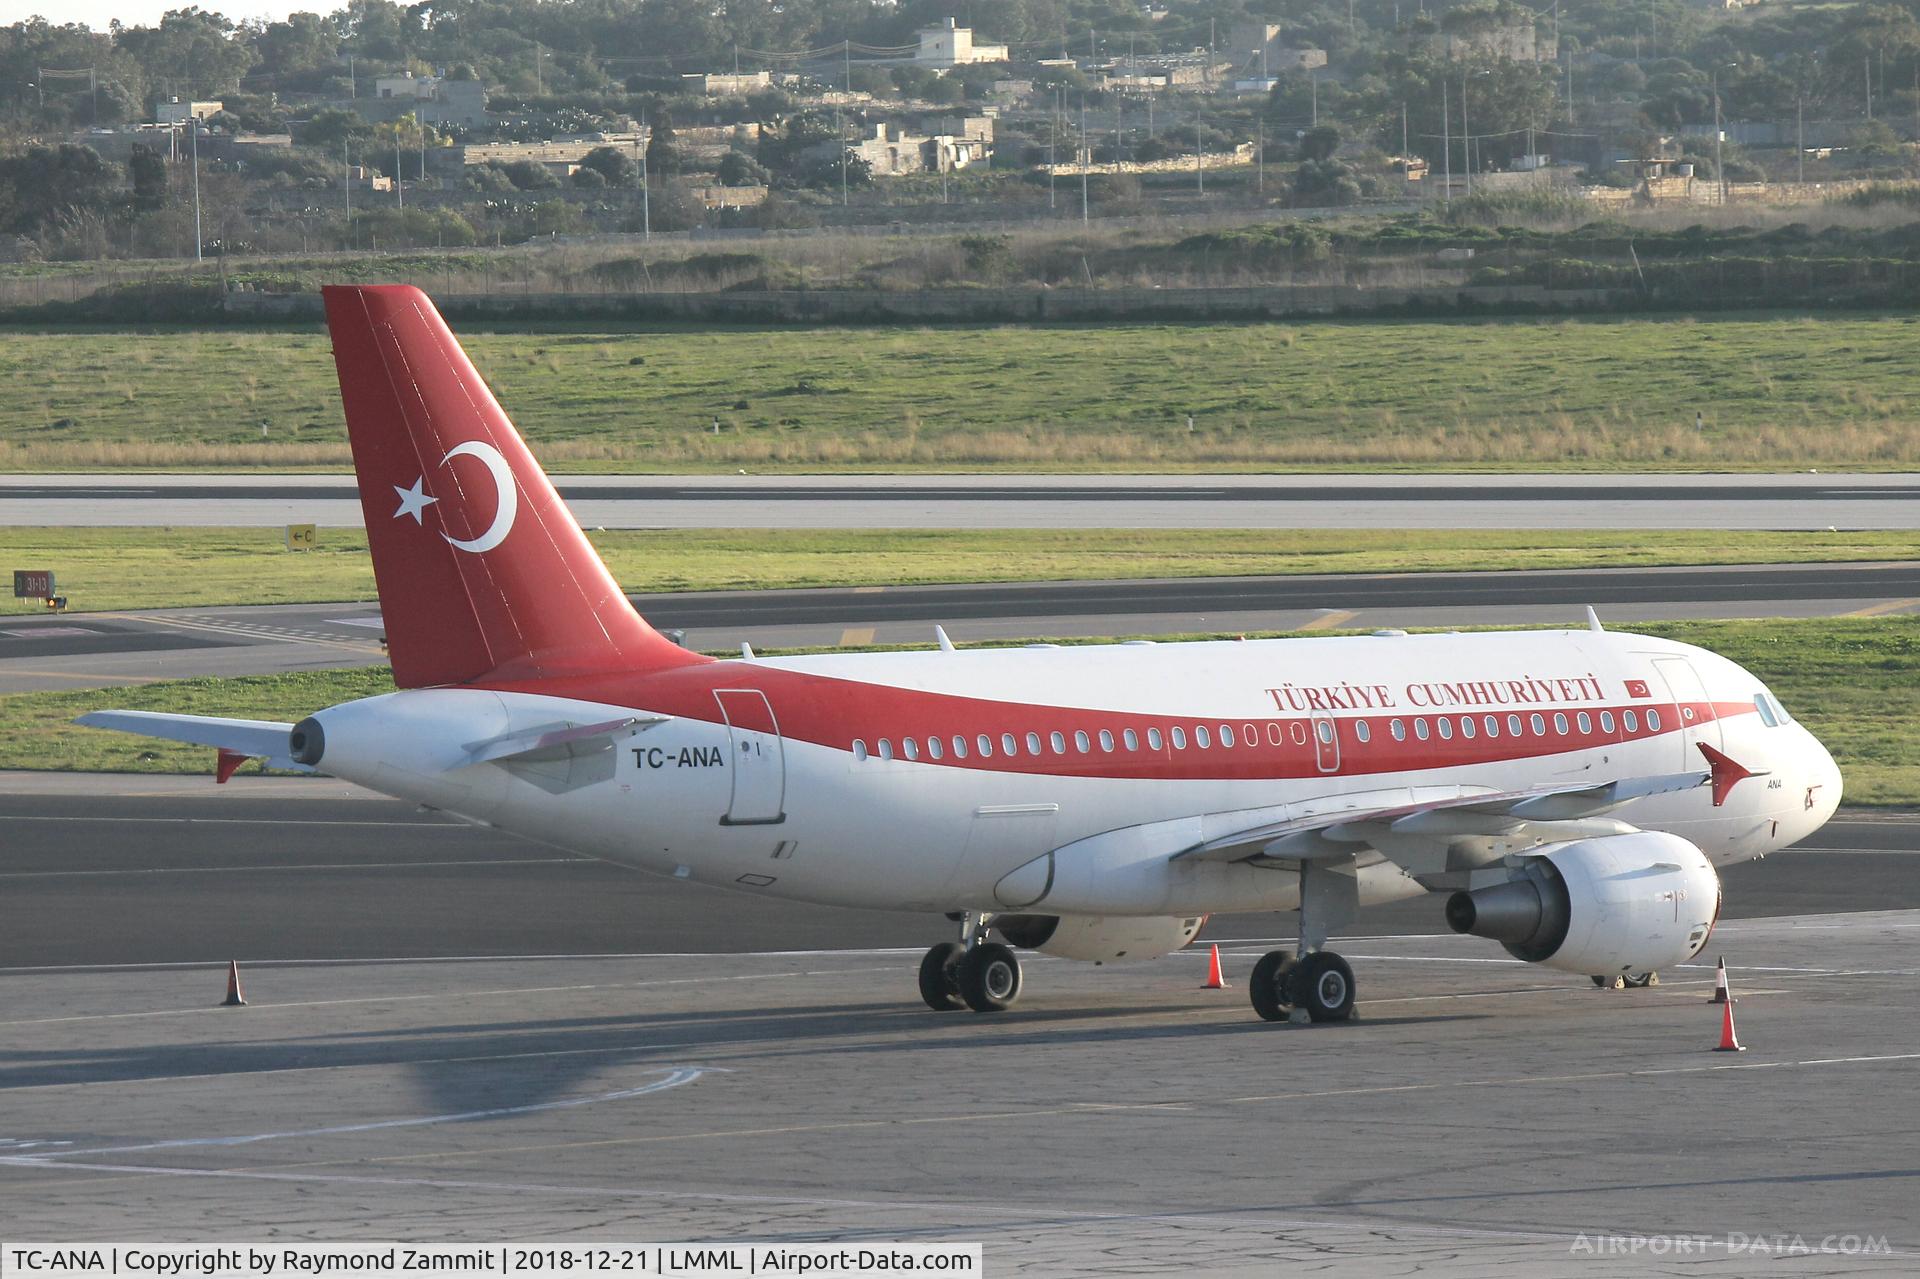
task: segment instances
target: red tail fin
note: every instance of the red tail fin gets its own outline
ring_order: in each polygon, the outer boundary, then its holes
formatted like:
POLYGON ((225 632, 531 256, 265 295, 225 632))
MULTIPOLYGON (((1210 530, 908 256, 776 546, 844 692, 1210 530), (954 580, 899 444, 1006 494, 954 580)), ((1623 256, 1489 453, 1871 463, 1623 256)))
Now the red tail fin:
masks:
POLYGON ((653 669, 703 660, 664 639, 634 611, 424 292, 408 286, 328 287, 323 290, 395 680, 401 688, 463 683, 488 675, 523 678, 653 669))

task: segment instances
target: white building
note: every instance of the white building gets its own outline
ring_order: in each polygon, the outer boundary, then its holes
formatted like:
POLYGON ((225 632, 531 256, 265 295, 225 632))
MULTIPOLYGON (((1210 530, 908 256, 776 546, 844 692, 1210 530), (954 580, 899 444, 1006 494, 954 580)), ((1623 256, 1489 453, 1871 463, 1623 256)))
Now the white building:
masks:
POLYGON ((1008 45, 975 43, 972 28, 958 28, 955 19, 948 16, 940 26, 918 32, 919 47, 913 60, 918 64, 943 68, 959 65, 1008 61, 1008 45))
POLYGON ((168 101, 157 104, 155 117, 157 122, 164 125, 179 125, 190 119, 205 120, 223 110, 223 101, 211 100, 181 102, 177 97, 168 101))

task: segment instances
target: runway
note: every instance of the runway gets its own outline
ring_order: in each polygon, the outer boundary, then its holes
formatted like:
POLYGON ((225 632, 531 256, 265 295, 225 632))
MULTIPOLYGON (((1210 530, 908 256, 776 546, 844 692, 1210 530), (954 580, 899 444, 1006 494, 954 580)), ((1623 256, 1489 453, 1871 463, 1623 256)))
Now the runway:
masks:
MULTIPOLYGON (((1422 474, 1172 475, 560 476, 555 483, 583 525, 609 528, 1289 528, 1920 529, 1920 476, 1906 474, 1506 475, 1422 474)), ((0 475, 0 522, 14 525, 269 526, 306 521, 330 527, 360 527, 363 516, 351 476, 339 475, 99 475, 0 475)))
POLYGON ((1747 1275, 1778 1259, 1752 1240, 1799 1237, 1824 1272, 1910 1273, 1920 1237, 1911 1211, 1915 986, 1909 939, 1920 921, 1920 823, 1847 814, 1802 849, 1728 871, 1728 912, 1712 943, 1733 969, 1745 1055, 1716 1055, 1710 967, 1685 966, 1648 991, 1606 992, 1432 928, 1437 909, 1379 911, 1342 945, 1360 979, 1362 1020, 1341 1027, 1271 1027, 1250 1017, 1241 984, 1256 955, 1290 932, 1291 915, 1215 918, 1201 937, 1221 941, 1233 990, 1201 992, 1202 952, 1101 969, 1032 957, 1023 1004, 1000 1017, 928 1013, 912 994, 912 967, 943 919, 793 907, 656 879, 437 820, 331 783, 122 779, 99 799, 85 778, 0 778, 9 927, 0 938, 0 1234, 20 1238, 980 1240, 992 1274, 1268 1274, 1291 1262, 1334 1274, 1645 1274, 1630 1237, 1688 1240, 1688 1272, 1747 1275), (226 958, 242 960, 249 1008, 216 1010, 226 958))
MULTIPOLYGON (((661 594, 634 597, 637 608, 658 628, 682 631, 688 646, 708 650, 885 645, 928 642, 937 622, 958 642, 1123 635, 1144 636, 1306 629, 1585 623, 1584 606, 1593 605, 1609 625, 1673 618, 1886 614, 1920 609, 1920 564, 1908 562, 1487 573, 1435 573, 1167 579, 661 594)), ((379 662, 378 608, 368 603, 193 609, 0 621, 0 692, 208 674, 262 673, 379 662)))

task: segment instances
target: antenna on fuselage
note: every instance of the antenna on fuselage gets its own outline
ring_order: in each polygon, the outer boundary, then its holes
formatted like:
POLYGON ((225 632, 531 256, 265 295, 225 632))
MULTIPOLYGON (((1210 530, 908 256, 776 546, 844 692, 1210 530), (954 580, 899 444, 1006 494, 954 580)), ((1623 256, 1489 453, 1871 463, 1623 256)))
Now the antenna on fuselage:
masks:
POLYGON ((756 657, 749 641, 742 641, 740 645, 740 655, 742 659, 751 660, 756 657))
POLYGON ((1589 605, 1585 607, 1588 628, 1591 632, 1602 633, 1604 629, 1593 606, 1589 605))
POLYGON ((934 628, 937 642, 940 650, 944 652, 955 652, 955 646, 941 624, 936 624, 934 628))

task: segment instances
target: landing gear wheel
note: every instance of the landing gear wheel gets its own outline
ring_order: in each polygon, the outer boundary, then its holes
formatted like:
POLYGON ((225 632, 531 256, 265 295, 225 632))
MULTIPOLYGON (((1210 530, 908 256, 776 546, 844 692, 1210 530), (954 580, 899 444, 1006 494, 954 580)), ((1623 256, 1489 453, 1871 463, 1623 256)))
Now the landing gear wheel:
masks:
POLYGON ((931 1010, 938 1011, 953 1011, 965 1006, 958 985, 957 965, 966 951, 958 942, 945 942, 932 947, 922 959, 919 970, 919 988, 921 996, 931 1010))
POLYGON ((1292 1006, 1285 993, 1288 976, 1296 963, 1292 950, 1281 949, 1266 954, 1256 963, 1250 979, 1249 990, 1253 1008, 1264 1021, 1284 1021, 1288 1019, 1292 1006))
POLYGON ((1657 972, 1648 972, 1643 974, 1628 976, 1624 979, 1627 986, 1631 988, 1645 988, 1659 985, 1659 976, 1657 972))
POLYGON ((1626 988, 1628 982, 1624 975, 1614 974, 1616 975, 1593 975, 1591 979, 1597 988, 1619 990, 1626 988))
POLYGON ((1000 943, 984 942, 976 945, 959 960, 957 971, 959 992, 967 1007, 981 1013, 1003 1011, 1018 1000, 1023 984, 1020 965, 1013 949, 1000 943))
POLYGON ((1352 970, 1343 958, 1330 951, 1317 951, 1301 958, 1288 976, 1288 993, 1294 1006, 1305 1010, 1313 1022, 1344 1021, 1350 1019, 1353 1010, 1355 985, 1352 970))

